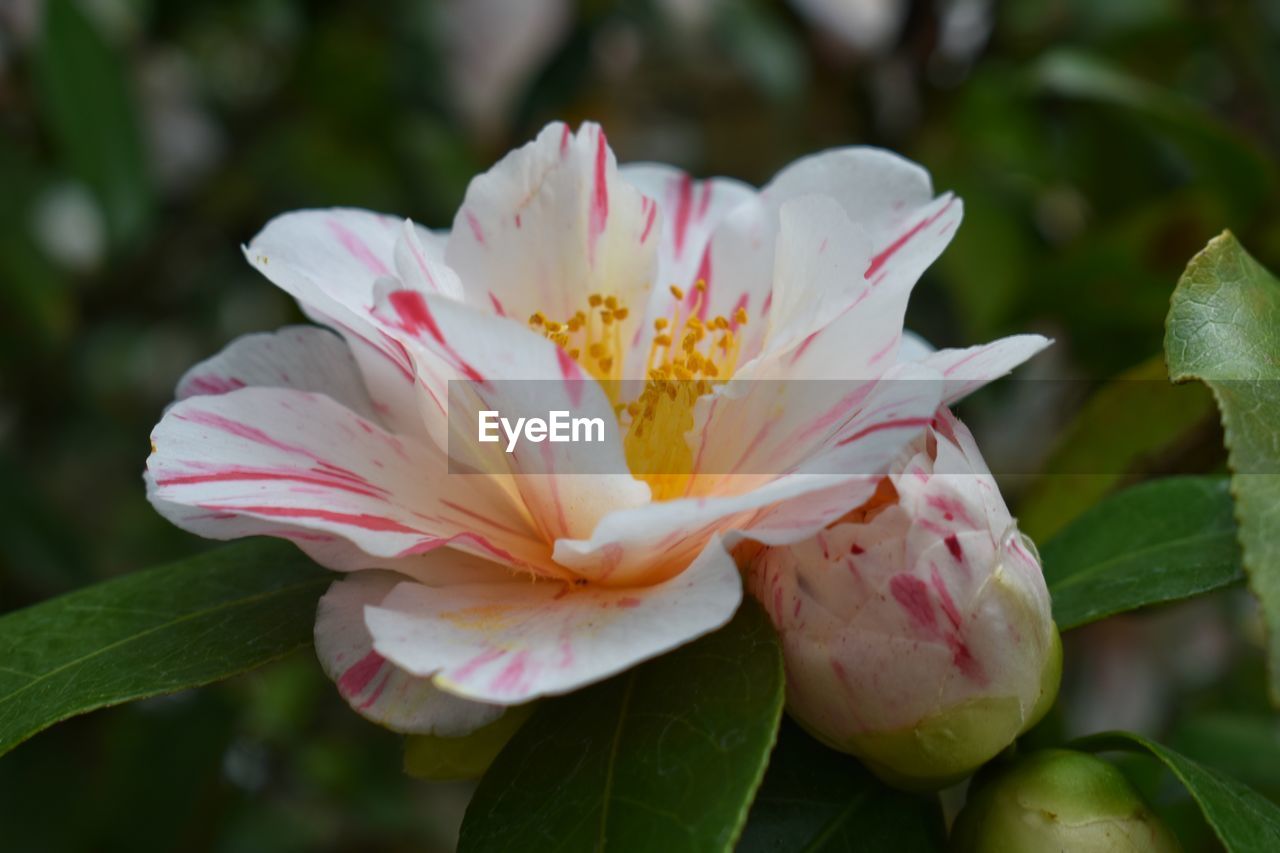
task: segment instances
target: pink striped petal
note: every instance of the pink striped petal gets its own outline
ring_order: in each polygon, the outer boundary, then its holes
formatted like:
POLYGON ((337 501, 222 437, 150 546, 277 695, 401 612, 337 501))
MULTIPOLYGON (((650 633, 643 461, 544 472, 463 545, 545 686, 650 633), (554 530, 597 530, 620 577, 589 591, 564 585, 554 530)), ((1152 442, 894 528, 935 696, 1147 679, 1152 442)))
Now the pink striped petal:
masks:
POLYGON ((961 212, 959 202, 945 197, 935 201, 928 173, 917 165, 886 151, 873 148, 852 147, 831 150, 798 160, 779 173, 755 199, 732 210, 712 239, 712 262, 723 281, 732 282, 739 300, 744 300, 753 321, 741 335, 745 358, 759 353, 767 326, 762 320, 771 320, 774 305, 774 255, 781 207, 790 200, 814 195, 831 197, 866 238, 873 251, 862 274, 870 283, 910 288, 921 273, 945 247, 958 224, 961 212))
POLYGON ((752 475, 703 475, 712 482, 703 496, 678 499, 613 512, 602 519, 588 539, 560 539, 555 542, 554 560, 582 576, 609 586, 628 586, 676 575, 712 534, 753 536, 753 528, 763 520, 771 520, 770 536, 803 538, 843 514, 850 506, 831 500, 828 491, 848 485, 856 494, 868 493, 898 453, 927 426, 940 401, 941 382, 928 370, 906 365, 901 376, 913 376, 912 380, 880 383, 844 422, 827 426, 824 440, 812 444, 810 455, 785 468, 752 475), (803 511, 803 502, 820 493, 825 497, 811 512, 798 511, 780 512, 777 507, 794 502, 803 511))
POLYGON ((289 389, 247 388, 221 395, 189 398, 170 408, 152 434, 153 452, 147 462, 148 495, 159 511, 179 526, 209 538, 226 539, 269 534, 291 539, 320 563, 342 570, 399 565, 395 562, 449 544, 496 561, 554 575, 564 574, 547 560, 547 548, 499 485, 485 478, 448 474, 444 456, 430 444, 392 435, 325 396, 289 389))
POLYGON ((693 298, 693 287, 700 278, 706 281, 710 298, 701 313, 732 315, 738 306, 733 282, 723 282, 716 276, 710 251, 710 239, 715 230, 735 207, 755 197, 756 189, 734 179, 716 178, 698 181, 679 169, 661 164, 625 164, 620 169, 623 178, 647 196, 646 226, 659 236, 658 257, 653 288, 638 335, 633 337, 627 361, 627 376, 642 377, 654 318, 671 316, 676 304, 669 286, 676 285, 686 292, 685 303, 693 298))
POLYGON ((741 584, 737 568, 718 540, 712 539, 681 575, 659 585, 626 589, 525 582, 428 588, 412 582, 398 585, 379 606, 368 608, 366 618, 376 651, 411 674, 434 677, 436 685, 468 700, 513 704, 564 693, 608 677, 720 627, 731 618, 741 599, 741 584))
MULTIPOLYGON (((421 434, 424 428, 417 403, 411 363, 399 343, 377 328, 367 314, 373 302, 374 284, 381 279, 395 279, 401 266, 411 273, 410 264, 397 262, 397 245, 406 235, 403 219, 361 210, 336 208, 293 212, 274 218, 244 249, 246 257, 265 276, 295 298, 309 318, 337 330, 348 343, 364 377, 367 390, 383 420, 400 433, 421 434)), ((416 228, 414 232, 425 255, 439 263, 439 238, 424 229, 416 228)), ((412 254, 406 247, 399 254, 412 254)))
POLYGON ((449 235, 438 235, 416 226, 409 220, 404 220, 394 246, 393 255, 396 275, 405 287, 461 301, 464 297, 463 286, 456 273, 445 265, 444 255, 449 235))
POLYGON ((447 396, 453 433, 450 445, 455 461, 485 473, 507 477, 521 496, 537 527, 549 541, 560 536, 587 536, 600 517, 613 510, 648 502, 650 487, 629 475, 616 420, 602 386, 583 372, 559 347, 515 321, 485 313, 461 303, 409 290, 390 290, 379 294, 377 313, 385 326, 400 335, 432 397, 447 396), (477 438, 480 411, 493 411, 514 421, 517 417, 547 417, 551 411, 565 411, 577 418, 598 418, 603 426, 603 442, 521 443, 509 454, 504 441, 480 445, 477 438), (448 382, 467 379, 449 394, 448 382))
POLYGON ((549 124, 534 141, 510 153, 488 172, 473 179, 455 220, 446 255, 447 263, 461 275, 470 304, 524 321, 538 310, 559 321, 586 307, 589 293, 613 294, 632 310, 622 333, 635 328, 650 287, 658 238, 650 220, 653 204, 621 178, 601 127, 586 122, 576 134, 562 123, 549 124))
POLYGON ((381 725, 397 732, 455 737, 465 735, 496 719, 504 710, 502 706, 469 701, 438 689, 429 678, 412 676, 374 651, 372 638, 365 624, 365 608, 379 605, 405 577, 393 572, 371 570, 357 572, 333 584, 319 602, 315 630, 316 653, 325 672, 336 684, 340 693, 358 713, 381 725))
POLYGON ((942 373, 946 380, 944 403, 949 405, 980 387, 1008 373, 1050 345, 1052 340, 1037 334, 1022 334, 1008 337, 989 343, 961 349, 947 349, 918 356, 917 361, 942 373))
POLYGON ((178 401, 193 396, 222 394, 245 387, 265 387, 288 388, 325 394, 370 421, 378 420, 350 350, 340 337, 325 329, 311 326, 292 326, 272 332, 246 335, 235 340, 215 356, 191 368, 179 381, 176 393, 178 401))

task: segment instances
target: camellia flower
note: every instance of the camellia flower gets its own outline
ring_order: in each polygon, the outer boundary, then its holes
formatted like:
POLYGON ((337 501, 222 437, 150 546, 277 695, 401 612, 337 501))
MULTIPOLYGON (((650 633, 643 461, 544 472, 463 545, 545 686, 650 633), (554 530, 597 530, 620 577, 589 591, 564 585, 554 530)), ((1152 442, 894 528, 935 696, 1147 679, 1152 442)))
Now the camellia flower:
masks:
POLYGON ((927 788, 960 778, 996 755, 1047 712, 1057 694, 1062 653, 1035 547, 1019 533, 968 430, 943 407, 929 428, 906 448, 870 500, 812 538, 794 545, 765 549, 755 560, 750 576, 752 590, 765 605, 780 633, 788 675, 787 700, 791 715, 828 745, 855 754, 889 781, 927 788))
POLYGON ((322 325, 244 337, 188 373, 155 432, 145 478, 158 511, 189 531, 220 539, 262 534, 290 538, 322 565, 352 573, 321 599, 316 629, 317 654, 342 693, 361 713, 397 730, 455 736, 475 729, 514 705, 600 680, 724 625, 741 602, 741 579, 728 550, 744 536, 776 545, 807 537, 869 498, 890 461, 929 421, 937 406, 1012 368, 1046 344, 1039 336, 1019 336, 972 349, 898 358, 906 300, 917 277, 943 249, 960 220, 961 204, 948 194, 935 199, 924 170, 884 151, 844 148, 790 165, 761 192, 726 178, 700 182, 664 165, 618 168, 600 127, 554 125, 472 182, 450 233, 434 233, 394 217, 343 209, 296 212, 275 219, 244 249, 248 260, 322 325), (451 379, 468 407, 504 412, 541 407, 603 419, 602 445, 532 443, 507 454, 500 445, 465 444, 468 473, 450 473, 451 379), (837 379, 823 384, 761 380, 837 379))

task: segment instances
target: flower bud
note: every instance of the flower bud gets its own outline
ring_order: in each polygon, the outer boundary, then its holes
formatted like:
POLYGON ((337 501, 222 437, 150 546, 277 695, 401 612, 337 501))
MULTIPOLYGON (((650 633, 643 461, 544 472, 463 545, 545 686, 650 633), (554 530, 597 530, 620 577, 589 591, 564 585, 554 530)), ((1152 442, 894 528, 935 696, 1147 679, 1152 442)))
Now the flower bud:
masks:
POLYGON ((902 453, 871 499, 808 541, 763 550, 752 563, 749 583, 770 614, 782 641, 788 677, 787 708, 797 721, 825 743, 857 756, 889 783, 916 789, 938 788, 963 777, 993 757, 1044 715, 1057 695, 1062 651, 1035 547, 1019 533, 968 430, 943 408, 923 435, 902 453))
POLYGON ((1115 767, 1089 754, 1064 750, 1046 750, 1023 757, 970 792, 969 799, 957 819, 952 832, 952 849, 958 853, 1019 853, 1025 851, 1067 850, 1079 853, 1162 853, 1181 849, 1175 838, 1115 767))

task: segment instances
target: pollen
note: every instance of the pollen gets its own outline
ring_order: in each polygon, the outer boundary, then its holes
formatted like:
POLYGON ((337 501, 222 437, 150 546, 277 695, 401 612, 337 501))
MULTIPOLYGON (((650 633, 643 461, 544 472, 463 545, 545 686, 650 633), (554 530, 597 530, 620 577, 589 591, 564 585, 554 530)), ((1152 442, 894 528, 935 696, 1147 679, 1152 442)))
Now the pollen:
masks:
MULTIPOLYGON (((622 430, 625 455, 631 474, 649 483, 656 501, 688 495, 692 482, 693 453, 687 437, 694 426, 696 402, 733 375, 741 349, 738 330, 750 320, 744 307, 736 309, 731 316, 706 316, 706 282, 699 279, 692 287, 687 305, 685 290, 674 284, 668 287, 673 300, 668 314, 652 320, 652 335, 641 383, 625 383, 632 399, 621 399, 625 349, 621 328, 630 311, 614 294, 590 293, 586 307, 560 322, 539 311, 530 316, 529 327, 560 346, 573 361, 602 383, 622 430)), ((629 374, 638 375, 635 364, 629 374)))

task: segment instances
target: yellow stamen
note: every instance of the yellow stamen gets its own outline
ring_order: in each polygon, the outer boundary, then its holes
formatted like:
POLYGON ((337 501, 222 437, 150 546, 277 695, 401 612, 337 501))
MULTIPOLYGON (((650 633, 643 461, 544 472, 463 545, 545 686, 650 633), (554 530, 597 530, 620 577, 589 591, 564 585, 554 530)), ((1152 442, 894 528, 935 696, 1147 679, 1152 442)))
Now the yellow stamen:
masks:
POLYGON ((591 375, 602 382, 622 429, 625 455, 632 474, 650 484, 656 501, 688 495, 693 487, 692 454, 688 439, 698 399, 732 376, 740 352, 736 329, 748 320, 744 309, 736 310, 731 319, 721 314, 704 320, 698 314, 705 312, 707 284, 701 279, 694 284, 692 304, 684 306, 685 290, 674 284, 669 289, 676 301, 667 316, 655 318, 645 371, 646 380, 637 398, 620 401, 622 371, 624 350, 622 326, 630 311, 615 295, 593 293, 587 297, 587 310, 578 310, 563 321, 550 320, 542 311, 530 316, 529 326, 554 342, 591 375))

